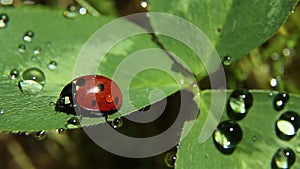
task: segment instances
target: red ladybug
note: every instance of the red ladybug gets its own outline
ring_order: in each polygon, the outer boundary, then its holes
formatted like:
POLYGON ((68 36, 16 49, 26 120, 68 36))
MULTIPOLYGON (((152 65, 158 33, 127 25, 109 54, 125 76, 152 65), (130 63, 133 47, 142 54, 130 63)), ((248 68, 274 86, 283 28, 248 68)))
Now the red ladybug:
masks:
POLYGON ((82 76, 75 79, 64 87, 61 92, 59 97, 55 105, 55 111, 63 112, 67 114, 80 115, 80 116, 93 117, 104 116, 107 120, 107 115, 110 115, 114 113, 119 110, 122 104, 122 94, 120 89, 116 83, 110 79, 104 76, 96 75, 85 75, 87 76, 82 76))

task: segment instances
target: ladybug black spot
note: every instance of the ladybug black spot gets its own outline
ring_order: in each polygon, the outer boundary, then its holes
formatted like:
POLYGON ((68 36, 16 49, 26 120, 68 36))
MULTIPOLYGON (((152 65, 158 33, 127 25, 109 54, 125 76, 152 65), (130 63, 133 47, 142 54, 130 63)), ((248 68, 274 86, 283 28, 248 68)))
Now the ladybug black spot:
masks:
POLYGON ((91 104, 92 106, 96 106, 97 103, 96 100, 92 100, 91 104))
POLYGON ((114 103, 116 105, 118 105, 119 101, 119 99, 120 98, 116 97, 114 103))
POLYGON ((81 78, 77 80, 76 85, 80 86, 84 86, 86 82, 83 78, 81 78))
POLYGON ((104 91, 104 85, 102 84, 98 84, 98 86, 96 87, 98 87, 100 91, 104 91))

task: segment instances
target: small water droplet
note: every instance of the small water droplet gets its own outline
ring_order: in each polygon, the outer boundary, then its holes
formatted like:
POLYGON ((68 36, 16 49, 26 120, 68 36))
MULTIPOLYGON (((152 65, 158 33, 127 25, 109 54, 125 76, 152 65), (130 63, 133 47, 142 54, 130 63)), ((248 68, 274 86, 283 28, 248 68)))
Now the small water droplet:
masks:
POLYGON ((13 80, 19 77, 20 72, 16 69, 12 69, 10 72, 9 77, 13 80))
POLYGON ((43 140, 46 136, 46 132, 44 131, 40 131, 36 133, 35 138, 38 140, 43 140))
POLYGON ((277 79, 275 78, 271 78, 269 82, 271 87, 276 87, 278 84, 277 79))
POLYGON ((279 111, 283 109, 285 105, 288 101, 289 99, 289 95, 287 93, 283 93, 279 92, 281 93, 276 94, 273 101, 273 106, 275 110, 279 111))
POLYGON ((232 154, 235 149, 240 141, 242 140, 243 134, 241 127, 235 122, 233 121, 222 121, 217 127, 213 134, 213 138, 215 145, 219 151, 223 153, 224 154, 232 154))
POLYGON ((277 61, 278 60, 280 56, 277 52, 273 52, 271 55, 271 59, 275 61, 277 61))
POLYGON ((35 55, 39 55, 41 52, 41 48, 37 47, 33 50, 33 54, 35 55))
POLYGON ((291 14, 294 14, 295 12, 294 8, 293 10, 290 11, 291 14))
POLYGON ((112 103, 113 101, 112 95, 109 94, 105 96, 105 99, 107 103, 112 103))
POLYGON ((80 122, 78 118, 79 117, 74 116, 70 118, 67 120, 66 128, 67 127, 69 129, 79 128, 80 126, 80 122))
POLYGON ((18 52, 23 53, 25 52, 27 48, 26 45, 22 44, 21 43, 18 47, 18 52))
POLYGON ((269 97, 273 97, 274 95, 274 91, 270 91, 268 94, 269 97))
POLYGON ((2 108, 0 108, 0 115, 4 114, 4 109, 2 108))
POLYGON ((23 37, 23 40, 27 42, 32 42, 34 36, 34 32, 32 31, 29 31, 25 32, 25 33, 23 37))
POLYGON ((164 161, 167 167, 172 168, 176 167, 175 166, 176 158, 176 152, 172 151, 170 152, 168 152, 165 156, 164 161))
POLYGON ((300 117, 296 112, 292 111, 288 111, 284 113, 283 113, 276 122, 275 127, 277 136, 281 139, 285 140, 289 140, 293 138, 297 133, 297 131, 300 127, 300 117))
POLYGON ((32 67, 34 68, 30 68, 24 71, 22 74, 21 80, 20 80, 18 85, 22 93, 27 94, 36 94, 40 92, 44 87, 46 79, 45 75, 42 70, 38 69, 40 68, 32 67))
POLYGON ((112 121, 111 122, 111 126, 114 128, 118 128, 122 126, 123 125, 123 121, 122 118, 116 118, 112 121))
POLYGON ((251 93, 248 90, 244 89, 237 89, 232 92, 227 102, 227 113, 228 117, 232 120, 240 120, 244 118, 247 114, 248 111, 251 107, 253 103, 253 97, 251 93))
POLYGON ((224 64, 222 65, 229 66, 231 64, 232 60, 230 56, 225 56, 223 59, 222 63, 224 64))
POLYGON ((140 3, 141 7, 143 8, 147 8, 148 6, 148 2, 146 0, 142 0, 140 3))
POLYGON ((87 9, 83 7, 80 7, 78 11, 79 13, 79 14, 83 15, 87 14, 87 9))
POLYGON ((48 68, 51 70, 53 70, 57 68, 57 62, 55 61, 50 61, 48 65, 48 68))
POLYGON ((56 131, 58 134, 62 134, 65 133, 65 129, 63 128, 58 128, 60 129, 56 129, 56 131))
POLYGON ((283 56, 290 56, 291 54, 291 49, 287 48, 284 48, 282 51, 283 56))
POLYGON ((253 136, 252 139, 253 142, 256 142, 257 140, 257 136, 253 136))
POLYGON ((0 13, 0 28, 4 28, 7 27, 8 21, 9 23, 9 19, 8 15, 2 13, 1 15, 0 13))
POLYGON ((274 155, 271 163, 272 169, 287 169, 291 168, 293 164, 294 164, 296 160, 296 156, 293 150, 289 148, 279 148, 274 155))
POLYGON ((65 11, 64 11, 63 15, 67 18, 75 18, 77 15, 77 7, 74 5, 70 5, 70 7, 69 5, 65 11))
POLYGON ((37 57, 36 56, 32 56, 31 59, 32 61, 36 61, 37 59, 37 57))
POLYGON ((10 134, 14 136, 20 135, 22 133, 19 131, 11 131, 10 134))

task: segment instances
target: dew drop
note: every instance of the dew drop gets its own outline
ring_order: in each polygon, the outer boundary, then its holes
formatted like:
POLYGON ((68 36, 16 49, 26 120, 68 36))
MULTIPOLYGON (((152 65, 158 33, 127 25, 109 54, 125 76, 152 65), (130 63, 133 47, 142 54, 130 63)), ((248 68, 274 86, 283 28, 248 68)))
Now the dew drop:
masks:
POLYGON ((287 111, 282 114, 276 122, 275 127, 277 136, 281 139, 284 140, 289 140, 293 138, 297 133, 297 131, 300 127, 300 117, 296 112, 292 111, 287 111))
POLYGON ((18 52, 23 53, 25 52, 27 48, 26 45, 22 44, 21 43, 18 47, 18 52))
POLYGON ((79 14, 83 15, 87 14, 87 9, 83 7, 80 7, 78 11, 79 13, 79 14))
POLYGON ((291 49, 289 48, 284 48, 282 51, 283 56, 290 56, 291 54, 291 49))
POLYGON ((36 133, 35 138, 38 140, 43 140, 46 136, 46 132, 44 131, 40 131, 36 133))
POLYGON ((27 42, 32 42, 34 36, 34 32, 32 31, 29 31, 25 32, 25 33, 23 37, 23 40, 27 42))
POLYGON ((114 128, 118 128, 122 126, 123 125, 123 121, 122 118, 116 118, 112 121, 111 122, 111 126, 114 128))
POLYGON ((251 107, 253 103, 253 97, 251 93, 248 90, 244 89, 235 89, 231 94, 227 102, 227 113, 228 117, 232 120, 240 120, 244 118, 247 114, 248 111, 251 107))
POLYGON ((224 154, 232 154, 235 149, 240 141, 242 140, 243 134, 241 127, 235 122, 233 121, 222 121, 217 127, 213 134, 213 138, 215 145, 220 152, 224 154))
POLYGON ((12 69, 10 72, 9 77, 13 80, 19 77, 20 72, 18 72, 20 71, 16 69, 12 69))
POLYGON ((55 61, 50 61, 47 66, 50 70, 53 70, 57 68, 57 62, 55 61))
POLYGON ((4 114, 4 109, 2 108, 0 108, 0 115, 4 114))
POLYGON ((22 93, 27 94, 36 94, 40 92, 44 87, 46 79, 45 75, 42 70, 38 69, 40 68, 33 67, 24 71, 22 74, 21 80, 20 80, 18 85, 22 93))
POLYGON ((1 15, 0 13, 0 28, 4 28, 7 27, 8 21, 9 23, 9 19, 8 15, 2 13, 1 15))
POLYGON ((230 56, 225 56, 223 59, 222 63, 224 64, 222 65, 229 66, 231 64, 232 60, 230 56))
POLYGON ((65 133, 65 129, 63 128, 58 128, 60 129, 56 129, 56 131, 58 134, 62 134, 65 133))
POLYGON ((273 52, 271 55, 271 59, 274 61, 277 61, 278 60, 280 56, 277 52, 273 52))
POLYGON ((289 95, 286 93, 279 93, 275 95, 273 102, 273 106, 275 110, 279 111, 283 109, 285 105, 288 101, 289 99, 289 95))
POLYGON ((74 117, 69 118, 67 121, 66 127, 69 129, 79 128, 80 126, 80 122, 78 118, 74 116, 74 117))
POLYGON ((39 55, 41 52, 41 48, 37 47, 33 50, 33 54, 35 55, 39 55))
POLYGON ((111 95, 109 94, 105 96, 105 99, 107 103, 112 103, 113 101, 113 99, 111 95))
POLYGON ((69 5, 65 11, 64 11, 63 15, 67 18, 75 18, 77 15, 77 7, 74 5, 70 5, 70 7, 69 5))
POLYGON ((257 140, 257 136, 253 136, 252 139, 253 142, 256 142, 257 140))
POLYGON ((294 164, 296 160, 296 156, 293 150, 289 148, 279 148, 274 155, 271 163, 272 169, 287 169, 291 168, 293 164, 294 164))
POLYGON ((140 3, 141 7, 143 8, 147 8, 148 6, 148 2, 146 0, 142 0, 140 3))
POLYGON ((169 152, 165 155, 164 160, 165 163, 167 167, 172 168, 176 167, 175 166, 176 158, 176 152, 172 151, 170 152, 169 152))
POLYGON ((276 78, 271 78, 269 82, 270 86, 272 87, 276 87, 278 84, 278 82, 276 78))

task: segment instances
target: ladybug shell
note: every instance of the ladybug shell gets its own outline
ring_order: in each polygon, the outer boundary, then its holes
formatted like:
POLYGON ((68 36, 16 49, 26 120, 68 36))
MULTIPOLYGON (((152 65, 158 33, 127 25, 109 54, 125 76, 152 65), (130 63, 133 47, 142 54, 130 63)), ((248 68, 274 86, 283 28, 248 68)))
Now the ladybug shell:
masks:
POLYGON ((77 78, 72 81, 73 87, 75 86, 75 91, 74 95, 75 99, 73 99, 74 103, 75 104, 82 109, 94 112, 99 112, 106 114, 111 114, 117 111, 121 107, 122 103, 122 94, 120 89, 116 83, 110 79, 104 76, 96 75, 89 75, 83 76, 77 78))

